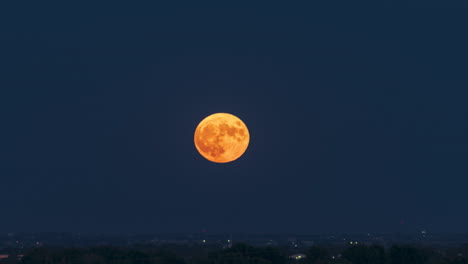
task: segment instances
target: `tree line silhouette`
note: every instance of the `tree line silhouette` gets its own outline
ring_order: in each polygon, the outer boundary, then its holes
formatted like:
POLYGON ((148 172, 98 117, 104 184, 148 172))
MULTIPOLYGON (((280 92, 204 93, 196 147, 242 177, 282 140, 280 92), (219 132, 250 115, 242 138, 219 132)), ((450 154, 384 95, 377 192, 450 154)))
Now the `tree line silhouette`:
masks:
POLYGON ((111 247, 107 246, 84 248, 51 248, 45 247, 30 249, 19 260, 16 256, 0 260, 0 264, 467 264, 468 245, 460 248, 438 249, 407 245, 395 245, 389 248, 385 248, 379 245, 357 245, 339 248, 314 246, 303 250, 305 257, 297 258, 289 257, 295 253, 290 248, 274 247, 256 247, 243 243, 238 243, 229 248, 210 248, 199 246, 150 246, 146 245, 123 247, 111 247))

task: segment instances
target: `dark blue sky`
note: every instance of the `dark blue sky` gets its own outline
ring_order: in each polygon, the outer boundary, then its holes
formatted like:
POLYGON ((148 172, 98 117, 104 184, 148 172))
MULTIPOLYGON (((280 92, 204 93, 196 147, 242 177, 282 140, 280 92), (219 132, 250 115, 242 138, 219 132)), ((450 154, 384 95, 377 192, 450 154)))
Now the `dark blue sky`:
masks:
MULTIPOLYGON (((110 5, 14 6, 2 9, 0 39, 0 232, 26 231, 131 232, 197 232, 205 227, 209 232, 299 233, 428 231, 433 232, 468 232, 468 177, 468 51, 466 9, 410 9, 405 7, 431 7, 436 1, 408 1, 391 9, 354 9, 350 4, 339 7, 277 5, 219 6, 183 5, 176 6, 110 5), (198 121, 215 112, 228 112, 238 116, 249 126, 252 142, 245 155, 235 162, 227 164, 211 164, 198 154, 193 144, 193 134, 198 121)), ((462 2, 452 1, 450 6, 461 6, 462 2)), ((393 6, 389 0, 383 6, 393 6)))

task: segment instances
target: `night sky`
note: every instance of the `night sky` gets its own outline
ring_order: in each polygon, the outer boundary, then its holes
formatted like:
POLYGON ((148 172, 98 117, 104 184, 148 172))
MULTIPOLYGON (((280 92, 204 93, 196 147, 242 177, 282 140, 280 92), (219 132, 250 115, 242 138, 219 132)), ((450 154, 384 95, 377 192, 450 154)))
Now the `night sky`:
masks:
MULTIPOLYGON (((348 4, 341 7, 267 4, 205 6, 197 2, 170 6, 129 4, 125 5, 43 5, 2 7, 0 24, 0 232, 59 231, 93 233, 199 232, 203 229, 215 233, 292 233, 307 234, 337 232, 468 232, 468 46, 466 9, 432 9, 408 7, 434 7, 434 1, 408 1, 397 6, 385 0, 381 9, 368 10, 348 4), (227 112, 240 117, 248 126, 251 137, 249 148, 239 160, 225 165, 208 162, 197 152, 193 142, 194 129, 204 117, 217 112, 227 112)), ((464 4, 455 0, 445 4, 451 7, 464 4)))

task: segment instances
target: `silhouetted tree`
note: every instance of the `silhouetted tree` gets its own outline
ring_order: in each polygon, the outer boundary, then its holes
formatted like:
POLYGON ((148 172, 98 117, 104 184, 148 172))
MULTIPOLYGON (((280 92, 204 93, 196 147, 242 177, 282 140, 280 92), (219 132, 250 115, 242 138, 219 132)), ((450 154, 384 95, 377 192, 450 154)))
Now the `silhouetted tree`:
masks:
POLYGON ((391 264, 423 264, 427 263, 428 258, 427 254, 426 256, 423 251, 417 248, 410 246, 392 246, 390 250, 390 260, 391 264))
POLYGON ((375 245, 372 246, 359 245, 350 247, 343 251, 342 255, 344 259, 348 260, 354 264, 384 264, 386 259, 385 251, 383 247, 375 245))
POLYGON ((321 264, 328 263, 330 258, 330 256, 329 252, 325 249, 320 247, 314 246, 310 248, 309 248, 306 253, 306 257, 305 261, 306 263, 315 264, 321 264))
POLYGON ((448 263, 453 264, 468 264, 468 261, 466 260, 467 259, 461 256, 458 256, 456 257, 448 263))
POLYGON ((280 253, 279 249, 271 247, 267 247, 265 248, 260 249, 259 253, 259 257, 263 259, 267 260, 272 264, 284 264, 286 261, 286 257, 280 253))
POLYGON ((332 259, 327 262, 327 264, 352 264, 349 260, 342 258, 335 258, 337 259, 332 259))
POLYGON ((230 248, 223 251, 212 254, 210 258, 210 263, 213 264, 284 264, 286 261, 286 257, 282 255, 278 249, 273 248, 269 247, 265 248, 259 248, 255 247, 242 243, 237 243, 230 248))
POLYGON ((185 264, 184 260, 176 255, 166 251, 149 252, 128 248, 98 247, 99 248, 83 249, 61 249, 57 250, 39 249, 31 250, 23 259, 22 264, 154 264, 185 264))

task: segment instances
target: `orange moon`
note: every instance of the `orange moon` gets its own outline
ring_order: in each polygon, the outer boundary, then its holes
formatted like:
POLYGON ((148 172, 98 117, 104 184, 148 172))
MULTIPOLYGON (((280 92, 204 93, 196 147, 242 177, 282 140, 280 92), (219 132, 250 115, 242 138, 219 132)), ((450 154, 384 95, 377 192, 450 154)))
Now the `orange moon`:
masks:
POLYGON ((227 113, 216 113, 207 117, 200 122, 195 130, 194 139, 195 146, 200 154, 205 158, 213 162, 220 163, 225 163, 233 161, 243 155, 249 145, 250 137, 247 127, 242 120, 235 116, 227 113))

